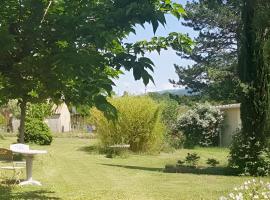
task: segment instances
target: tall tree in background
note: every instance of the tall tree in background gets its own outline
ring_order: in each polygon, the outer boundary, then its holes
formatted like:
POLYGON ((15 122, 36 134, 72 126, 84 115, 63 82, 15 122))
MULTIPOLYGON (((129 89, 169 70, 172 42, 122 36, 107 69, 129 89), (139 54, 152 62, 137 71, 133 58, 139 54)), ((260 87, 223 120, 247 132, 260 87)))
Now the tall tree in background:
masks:
POLYGON ((113 78, 117 77, 121 70, 132 70, 136 80, 142 79, 145 84, 153 79, 148 71, 153 71, 153 62, 144 56, 145 51, 159 50, 170 46, 184 50, 189 48, 190 40, 182 34, 173 33, 167 38, 155 38, 149 42, 139 42, 135 44, 123 44, 122 40, 131 32, 135 32, 134 27, 138 24, 142 25, 147 22, 152 24, 154 33, 160 24, 165 25, 165 14, 170 13, 179 18, 184 12, 182 6, 167 0, 117 0, 113 1, 107 0, 86 0, 82 1, 66 0, 1 0, 0 5, 0 94, 1 102, 4 103, 11 99, 17 99, 21 109, 19 139, 23 143, 24 126, 25 122, 27 103, 45 102, 48 98, 55 102, 62 100, 73 105, 85 105, 94 106, 110 115, 115 113, 115 109, 105 100, 112 92, 113 78))
POLYGON ((238 88, 238 79, 236 73, 236 68, 238 60, 237 56, 239 36, 240 18, 240 7, 239 0, 199 0, 199 1, 188 2, 185 8, 186 12, 185 20, 182 25, 193 28, 193 30, 198 31, 199 35, 195 39, 196 46, 191 53, 187 55, 179 55, 196 62, 193 65, 186 67, 179 65, 175 65, 176 70, 179 80, 175 81, 171 81, 173 84, 190 88, 191 92, 196 93, 210 99, 219 101, 230 102, 237 101, 238 88))
POLYGON ((187 14, 184 24, 198 31, 199 35, 196 39, 197 44, 191 53, 185 56, 196 63, 188 68, 176 66, 176 71, 179 77, 179 81, 170 81, 175 84, 188 87, 193 91, 216 100, 229 102, 237 100, 241 102, 241 111, 242 127, 241 134, 237 135, 234 140, 230 155, 230 165, 238 169, 240 173, 245 173, 255 175, 264 175, 270 172, 270 164, 266 162, 264 155, 267 154, 267 139, 270 135, 269 110, 270 104, 269 100, 270 48, 269 29, 270 31, 270 2, 261 0, 199 0, 187 4, 186 9, 187 14))
POLYGON ((270 2, 261 0, 242 0, 242 13, 241 17, 242 21, 241 35, 239 49, 239 59, 238 72, 243 90, 241 97, 241 108, 242 130, 237 146, 231 150, 231 158, 230 163, 244 173, 255 175, 259 174, 264 175, 270 172, 269 165, 265 163, 264 157, 262 156, 267 149, 267 137, 269 137, 269 111, 270 101, 269 97, 270 71, 270 67, 269 63, 270 53, 270 2))

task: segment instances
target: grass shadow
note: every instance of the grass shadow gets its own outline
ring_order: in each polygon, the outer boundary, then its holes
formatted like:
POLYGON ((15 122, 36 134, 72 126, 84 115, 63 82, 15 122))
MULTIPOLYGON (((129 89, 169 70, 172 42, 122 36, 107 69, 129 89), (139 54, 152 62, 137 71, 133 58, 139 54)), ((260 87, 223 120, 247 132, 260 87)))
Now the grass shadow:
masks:
POLYGON ((166 173, 185 173, 189 174, 206 175, 211 175, 230 176, 236 176, 239 174, 234 169, 227 167, 220 167, 222 166, 214 167, 199 167, 195 168, 186 166, 184 166, 166 165, 164 171, 166 173))
POLYGON ((58 200, 62 199, 54 196, 53 197, 54 192, 45 190, 39 190, 20 192, 13 191, 14 187, 7 185, 0 185, 0 199, 3 200, 42 200, 58 200))
POLYGON ((129 169, 141 170, 148 171, 162 172, 163 170, 163 168, 146 167, 138 166, 123 165, 111 164, 110 164, 100 164, 106 166, 117 167, 129 169))
POLYGON ((81 151, 85 152, 89 154, 96 154, 100 153, 100 148, 99 150, 98 146, 92 145, 90 146, 86 146, 78 148, 77 151, 81 151))

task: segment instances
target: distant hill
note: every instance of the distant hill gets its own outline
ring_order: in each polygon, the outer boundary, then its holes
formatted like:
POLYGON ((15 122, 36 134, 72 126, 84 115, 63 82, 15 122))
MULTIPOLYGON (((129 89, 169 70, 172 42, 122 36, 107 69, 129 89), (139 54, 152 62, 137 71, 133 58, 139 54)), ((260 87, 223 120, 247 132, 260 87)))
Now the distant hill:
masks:
POLYGON ((175 89, 165 90, 157 91, 157 93, 162 94, 163 94, 167 93, 181 96, 186 95, 190 95, 188 92, 188 90, 184 88, 180 88, 182 89, 175 89))

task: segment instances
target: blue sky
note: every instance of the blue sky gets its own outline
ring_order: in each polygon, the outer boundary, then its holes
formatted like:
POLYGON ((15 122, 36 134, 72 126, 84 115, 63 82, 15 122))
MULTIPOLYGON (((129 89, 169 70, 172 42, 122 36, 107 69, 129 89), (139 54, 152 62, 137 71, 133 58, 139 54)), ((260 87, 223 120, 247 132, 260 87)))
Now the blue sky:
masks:
MULTIPOLYGON (((122 95, 125 90, 131 94, 140 94, 145 92, 165 90, 166 89, 173 89, 173 85, 169 83, 168 79, 173 79, 177 80, 177 76, 175 72, 174 65, 175 64, 186 66, 192 62, 186 59, 182 59, 178 56, 175 53, 172 49, 168 49, 170 50, 162 51, 160 55, 156 52, 149 54, 144 55, 150 58, 154 62, 155 66, 155 70, 153 74, 152 74, 156 85, 150 83, 146 88, 141 80, 135 82, 132 72, 124 72, 124 74, 120 76, 118 80, 115 80, 116 87, 113 88, 117 95, 122 95)), ((171 32, 175 32, 188 33, 190 37, 194 38, 198 34, 191 29, 187 27, 182 26, 181 21, 179 21, 174 17, 170 15, 166 16, 167 23, 165 27, 161 26, 160 25, 155 35, 153 32, 152 25, 148 24, 145 24, 145 28, 138 26, 136 28, 136 35, 132 33, 126 38, 125 42, 134 42, 142 40, 148 40, 154 36, 165 36, 171 32)), ((180 2, 183 4, 185 1, 180 2)))

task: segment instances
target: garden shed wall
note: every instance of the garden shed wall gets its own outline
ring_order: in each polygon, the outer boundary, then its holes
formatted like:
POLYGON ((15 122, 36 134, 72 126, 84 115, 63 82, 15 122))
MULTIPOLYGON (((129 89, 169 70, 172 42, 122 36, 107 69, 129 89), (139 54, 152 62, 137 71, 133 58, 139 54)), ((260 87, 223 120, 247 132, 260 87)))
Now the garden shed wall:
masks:
POLYGON ((233 135, 234 134, 241 128, 240 108, 240 104, 231 104, 227 105, 217 106, 224 114, 224 117, 223 126, 221 130, 220 137, 220 146, 224 147, 228 147, 231 144, 233 135))

